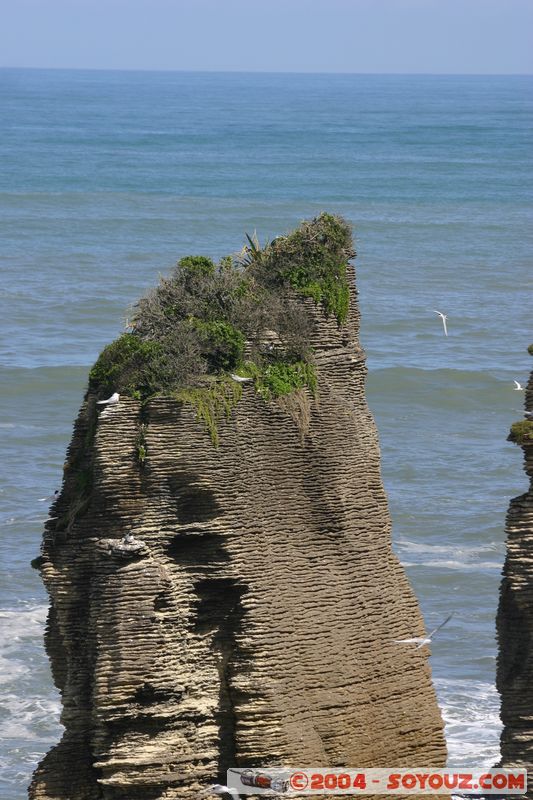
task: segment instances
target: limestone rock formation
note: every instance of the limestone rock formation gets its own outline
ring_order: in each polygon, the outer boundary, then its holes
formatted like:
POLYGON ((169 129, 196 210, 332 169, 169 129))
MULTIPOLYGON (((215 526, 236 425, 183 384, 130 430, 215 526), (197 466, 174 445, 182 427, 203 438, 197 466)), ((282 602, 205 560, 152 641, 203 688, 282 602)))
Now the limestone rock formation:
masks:
POLYGON ((96 408, 97 393, 89 390, 78 417, 68 454, 64 485, 45 533, 40 569, 51 600, 46 645, 63 704, 64 736, 37 768, 30 789, 31 800, 191 800, 233 766, 444 766, 446 757, 443 728, 428 665, 428 650, 395 645, 393 639, 424 634, 418 603, 391 546, 391 524, 380 473, 378 435, 365 399, 365 358, 358 339, 359 320, 353 268, 344 264, 350 290, 348 314, 342 324, 304 292, 293 295, 310 319, 309 337, 317 379, 316 392, 305 386, 278 398, 262 395, 253 380, 239 384, 240 398, 217 423, 218 447, 194 404, 168 394, 145 401, 126 396, 100 414, 96 408))
MULTIPOLYGON (((519 767, 527 769, 531 779, 533 772, 533 421, 526 419, 512 426, 509 439, 522 447, 524 454, 524 469, 530 481, 529 490, 511 501, 507 516, 506 530, 507 536, 507 551, 501 587, 497 623, 499 646, 497 677, 497 686, 501 696, 501 716, 504 726, 501 741, 501 764, 505 767, 519 767)), ((525 410, 533 413, 533 376, 532 372, 525 393, 525 410)), ((531 788, 527 796, 533 797, 531 788)), ((529 351, 533 356, 533 346, 529 351)))

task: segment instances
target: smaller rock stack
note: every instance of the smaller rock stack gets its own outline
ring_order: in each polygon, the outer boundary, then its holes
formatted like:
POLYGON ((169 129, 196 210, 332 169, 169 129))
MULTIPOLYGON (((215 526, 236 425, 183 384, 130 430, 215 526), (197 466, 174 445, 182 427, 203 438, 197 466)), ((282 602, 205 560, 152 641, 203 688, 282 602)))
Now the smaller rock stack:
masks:
MULTIPOLYGON (((530 480, 529 488, 525 493, 511 500, 506 522, 507 550, 501 587, 497 624, 499 647, 497 674, 497 686, 501 696, 501 716, 504 726, 501 741, 501 765, 508 768, 515 767, 526 768, 529 774, 533 776, 533 375, 532 371, 525 393, 525 410, 524 419, 514 424, 508 439, 522 447, 525 459, 525 471, 530 480)), ((533 787, 526 795, 533 798, 533 787)), ((533 344, 528 351, 533 356, 533 344)))

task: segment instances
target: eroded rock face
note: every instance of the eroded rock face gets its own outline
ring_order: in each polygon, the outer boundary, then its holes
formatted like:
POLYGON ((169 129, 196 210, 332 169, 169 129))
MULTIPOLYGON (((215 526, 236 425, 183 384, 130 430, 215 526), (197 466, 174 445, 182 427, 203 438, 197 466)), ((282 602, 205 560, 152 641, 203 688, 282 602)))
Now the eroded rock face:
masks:
POLYGON ((199 797, 200 790, 223 777, 228 766, 302 765, 347 766, 443 766, 446 760, 445 743, 425 650, 395 645, 392 639, 423 634, 424 628, 417 602, 391 546, 389 513, 380 475, 378 437, 363 394, 366 369, 358 338, 358 312, 353 288, 348 324, 341 328, 309 300, 318 378, 318 398, 303 389, 293 401, 265 402, 248 382, 229 419, 220 422, 220 446, 216 449, 192 407, 169 398, 155 398, 144 408, 128 397, 97 416, 94 397, 88 396, 76 423, 63 490, 54 510, 63 529, 46 531, 41 571, 51 599, 47 642, 54 678, 62 693, 64 737, 37 768, 29 795, 34 800, 143 800, 199 797), (120 546, 122 536, 133 532, 133 547, 120 546), (141 426, 144 458, 138 458, 141 426))
MULTIPOLYGON (((525 767, 531 776, 533 772, 533 441, 523 441, 522 448, 525 456, 524 467, 530 481, 529 490, 511 501, 507 516, 506 530, 507 536, 507 551, 501 587, 497 623, 499 646, 497 677, 497 686, 501 696, 501 716, 504 726, 501 741, 501 764, 506 767, 525 767)), ((526 389, 525 408, 533 411, 533 372, 526 389)), ((527 795, 533 798, 533 789, 527 795)))

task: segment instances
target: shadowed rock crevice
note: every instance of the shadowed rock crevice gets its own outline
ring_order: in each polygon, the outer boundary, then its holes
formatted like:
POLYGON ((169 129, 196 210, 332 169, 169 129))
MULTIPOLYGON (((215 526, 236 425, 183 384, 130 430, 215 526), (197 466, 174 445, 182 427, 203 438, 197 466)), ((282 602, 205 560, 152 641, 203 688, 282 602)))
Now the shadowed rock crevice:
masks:
POLYGON ((230 579, 207 579, 196 584, 194 590, 199 598, 194 629, 198 635, 204 637, 208 636, 210 640, 210 647, 216 662, 219 678, 219 700, 216 718, 219 729, 219 780, 225 780, 228 766, 237 764, 236 727, 236 715, 232 677, 237 647, 237 636, 241 633, 244 613, 241 600, 247 589, 230 579))
POLYGON ((170 476, 168 481, 169 490, 176 499, 176 512, 179 523, 183 525, 198 522, 206 522, 216 518, 219 512, 219 507, 211 490, 195 483, 195 476, 184 474, 170 476))
POLYGON ((247 267, 192 259, 147 302, 148 315, 138 332, 106 349, 91 373, 91 386, 76 423, 58 509, 68 514, 77 501, 76 471, 91 464, 91 481, 86 503, 60 537, 49 522, 44 540, 40 570, 53 604, 46 645, 63 698, 65 738, 41 763, 30 786, 30 800, 197 800, 205 786, 224 779, 228 766, 263 767, 270 765, 443 766, 446 756, 442 725, 427 660, 428 650, 396 646, 393 639, 423 634, 424 627, 418 604, 390 542, 391 524, 380 474, 378 435, 364 395, 366 365, 358 339, 359 315, 347 227, 327 215, 258 253, 249 247, 247 267), (172 388, 186 366, 171 373, 179 343, 189 361, 207 369, 190 389, 172 388), (220 312, 223 297, 225 319, 212 321, 204 298, 186 294, 200 284, 220 312), (110 388, 121 392, 120 402, 98 413, 94 401, 110 388), (239 357, 242 381, 237 390, 226 366, 239 357), (241 336, 249 312, 259 327, 241 336), (164 379, 171 390, 149 394, 164 379), (135 544, 120 543, 125 533, 133 534, 135 544), (162 341, 148 338, 160 325, 162 341), (108 387, 110 377, 124 383, 108 387))

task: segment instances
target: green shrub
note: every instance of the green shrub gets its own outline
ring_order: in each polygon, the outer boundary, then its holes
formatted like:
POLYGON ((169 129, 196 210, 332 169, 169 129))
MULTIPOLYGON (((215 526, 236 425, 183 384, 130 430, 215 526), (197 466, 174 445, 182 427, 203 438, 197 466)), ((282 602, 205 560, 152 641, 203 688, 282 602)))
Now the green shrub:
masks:
POLYGON ((246 362, 239 371, 242 376, 253 378, 256 389, 265 401, 287 395, 300 389, 307 388, 315 395, 317 390, 317 381, 316 370, 313 364, 300 361, 294 363, 279 361, 269 364, 259 365, 253 362, 246 362))
POLYGON ((522 420, 514 423, 511 427, 510 433, 508 437, 508 440, 519 445, 533 445, 533 421, 527 420, 522 420))
POLYGON ((125 333, 109 345, 105 347, 89 374, 89 387, 105 392, 120 391, 125 394, 131 394, 137 390, 142 392, 143 374, 144 370, 148 368, 152 359, 161 355, 162 351, 162 345, 154 341, 144 341, 132 333, 125 333))
POLYGON ((244 354, 246 339, 244 334, 230 323, 219 320, 210 322, 204 322, 200 320, 193 320, 193 325, 200 334, 202 353, 205 357, 212 371, 216 372, 233 370, 241 362, 244 354))
POLYGON ((190 255, 183 258, 178 262, 178 266, 184 274, 188 276, 203 277, 213 275, 215 271, 215 264, 210 258, 202 256, 194 256, 190 255))
POLYGON ((530 344, 528 347, 528 353, 533 356, 533 344, 530 344))
POLYGON ((190 324, 182 322, 175 327, 173 334, 169 333, 159 341, 141 339, 136 333, 125 333, 104 349, 89 374, 89 388, 101 394, 111 393, 117 391, 121 394, 138 398, 143 400, 161 392, 170 391, 187 380, 192 373, 200 374, 205 370, 198 343, 190 330, 190 324))
POLYGON ((272 283, 288 284, 305 296, 311 297, 315 302, 322 304, 326 315, 335 315, 339 324, 343 324, 347 318, 349 299, 349 288, 346 276, 347 261, 355 255, 349 226, 342 218, 324 213, 310 221, 304 222, 294 231, 286 236, 278 237, 258 253, 256 246, 247 248, 247 257, 259 279, 272 283))
POLYGON ((279 397, 305 387, 309 388, 312 393, 315 394, 317 386, 316 372, 314 366, 305 362, 285 363, 281 362, 272 364, 267 366, 262 375, 261 382, 264 396, 268 397, 279 397))

